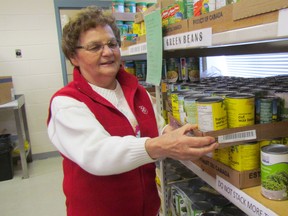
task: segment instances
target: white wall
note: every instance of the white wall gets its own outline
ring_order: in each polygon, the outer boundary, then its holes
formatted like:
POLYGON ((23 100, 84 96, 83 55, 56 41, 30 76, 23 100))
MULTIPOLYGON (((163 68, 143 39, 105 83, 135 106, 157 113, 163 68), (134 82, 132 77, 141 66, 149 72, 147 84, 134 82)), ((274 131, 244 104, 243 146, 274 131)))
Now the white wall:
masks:
MULTIPOLYGON (((48 106, 50 98, 54 92, 63 86, 60 57, 58 45, 58 41, 55 16, 54 11, 54 0, 11 0, 7 1, 1 0, 0 7, 0 76, 8 75, 12 76, 16 94, 24 94, 26 102, 26 109, 32 149, 32 154, 44 153, 56 150, 50 142, 47 135, 46 124, 48 106), (16 58, 15 49, 22 49, 22 58, 16 58)), ((6 112, 0 112, 0 132, 4 127, 13 133, 13 115, 6 112)))

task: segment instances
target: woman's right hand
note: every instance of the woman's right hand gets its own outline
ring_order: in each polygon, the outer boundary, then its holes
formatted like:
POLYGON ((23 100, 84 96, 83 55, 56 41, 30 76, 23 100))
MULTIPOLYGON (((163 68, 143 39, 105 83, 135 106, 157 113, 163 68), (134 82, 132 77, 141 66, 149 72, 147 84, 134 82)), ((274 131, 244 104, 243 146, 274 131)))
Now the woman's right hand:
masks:
POLYGON ((145 144, 146 150, 150 157, 154 159, 158 159, 168 157, 177 160, 195 160, 206 154, 211 152, 218 147, 219 144, 215 142, 215 138, 209 136, 201 137, 195 137, 191 136, 191 132, 193 135, 193 130, 197 128, 197 125, 187 124, 175 130, 171 130, 160 136, 155 138, 148 139, 145 144))

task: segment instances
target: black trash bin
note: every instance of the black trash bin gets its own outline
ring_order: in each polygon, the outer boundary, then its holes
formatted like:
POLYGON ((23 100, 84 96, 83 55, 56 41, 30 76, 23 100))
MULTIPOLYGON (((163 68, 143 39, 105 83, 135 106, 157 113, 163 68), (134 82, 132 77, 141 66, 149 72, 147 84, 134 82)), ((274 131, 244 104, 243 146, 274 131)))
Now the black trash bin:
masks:
POLYGON ((13 178, 14 174, 13 162, 12 157, 12 149, 11 135, 9 134, 3 134, 1 135, 0 136, 0 181, 8 180, 13 178))

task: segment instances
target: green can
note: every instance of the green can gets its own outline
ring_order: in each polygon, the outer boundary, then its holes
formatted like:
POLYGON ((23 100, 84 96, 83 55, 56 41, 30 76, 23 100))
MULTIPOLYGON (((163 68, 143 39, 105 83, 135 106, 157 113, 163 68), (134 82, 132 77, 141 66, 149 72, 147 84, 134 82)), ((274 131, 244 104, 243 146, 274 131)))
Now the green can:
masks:
POLYGON ((288 146, 281 144, 275 144, 266 146, 261 148, 261 192, 263 196, 269 199, 274 200, 288 200, 288 146))
POLYGON ((282 91, 277 91, 275 92, 275 96, 279 97, 280 99, 280 120, 283 121, 287 121, 288 119, 288 90, 280 90, 282 91))
POLYGON ((136 13, 136 2, 132 1, 125 1, 124 5, 124 9, 125 13, 136 13))
POLYGON ((112 12, 115 12, 124 13, 124 0, 113 0, 112 3, 112 12))
POLYGON ((275 122, 280 120, 280 99, 279 97, 268 95, 270 96, 267 96, 256 99, 256 123, 261 123, 259 124, 266 123, 270 123, 275 122))

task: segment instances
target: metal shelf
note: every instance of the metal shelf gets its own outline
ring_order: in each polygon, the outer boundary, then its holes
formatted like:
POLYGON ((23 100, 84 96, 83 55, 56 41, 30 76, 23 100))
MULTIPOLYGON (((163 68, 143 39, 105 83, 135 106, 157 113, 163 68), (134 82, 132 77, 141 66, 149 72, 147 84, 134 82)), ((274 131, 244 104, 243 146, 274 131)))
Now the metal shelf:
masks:
POLYGON ((27 164, 27 160, 32 162, 31 149, 31 144, 29 150, 26 154, 24 146, 25 138, 30 144, 30 139, 27 121, 26 114, 25 104, 25 100, 24 95, 15 95, 16 99, 8 103, 0 105, 0 111, 3 110, 13 110, 14 114, 19 144, 18 145, 20 153, 20 157, 22 168, 22 178, 29 178, 28 168, 27 164))

